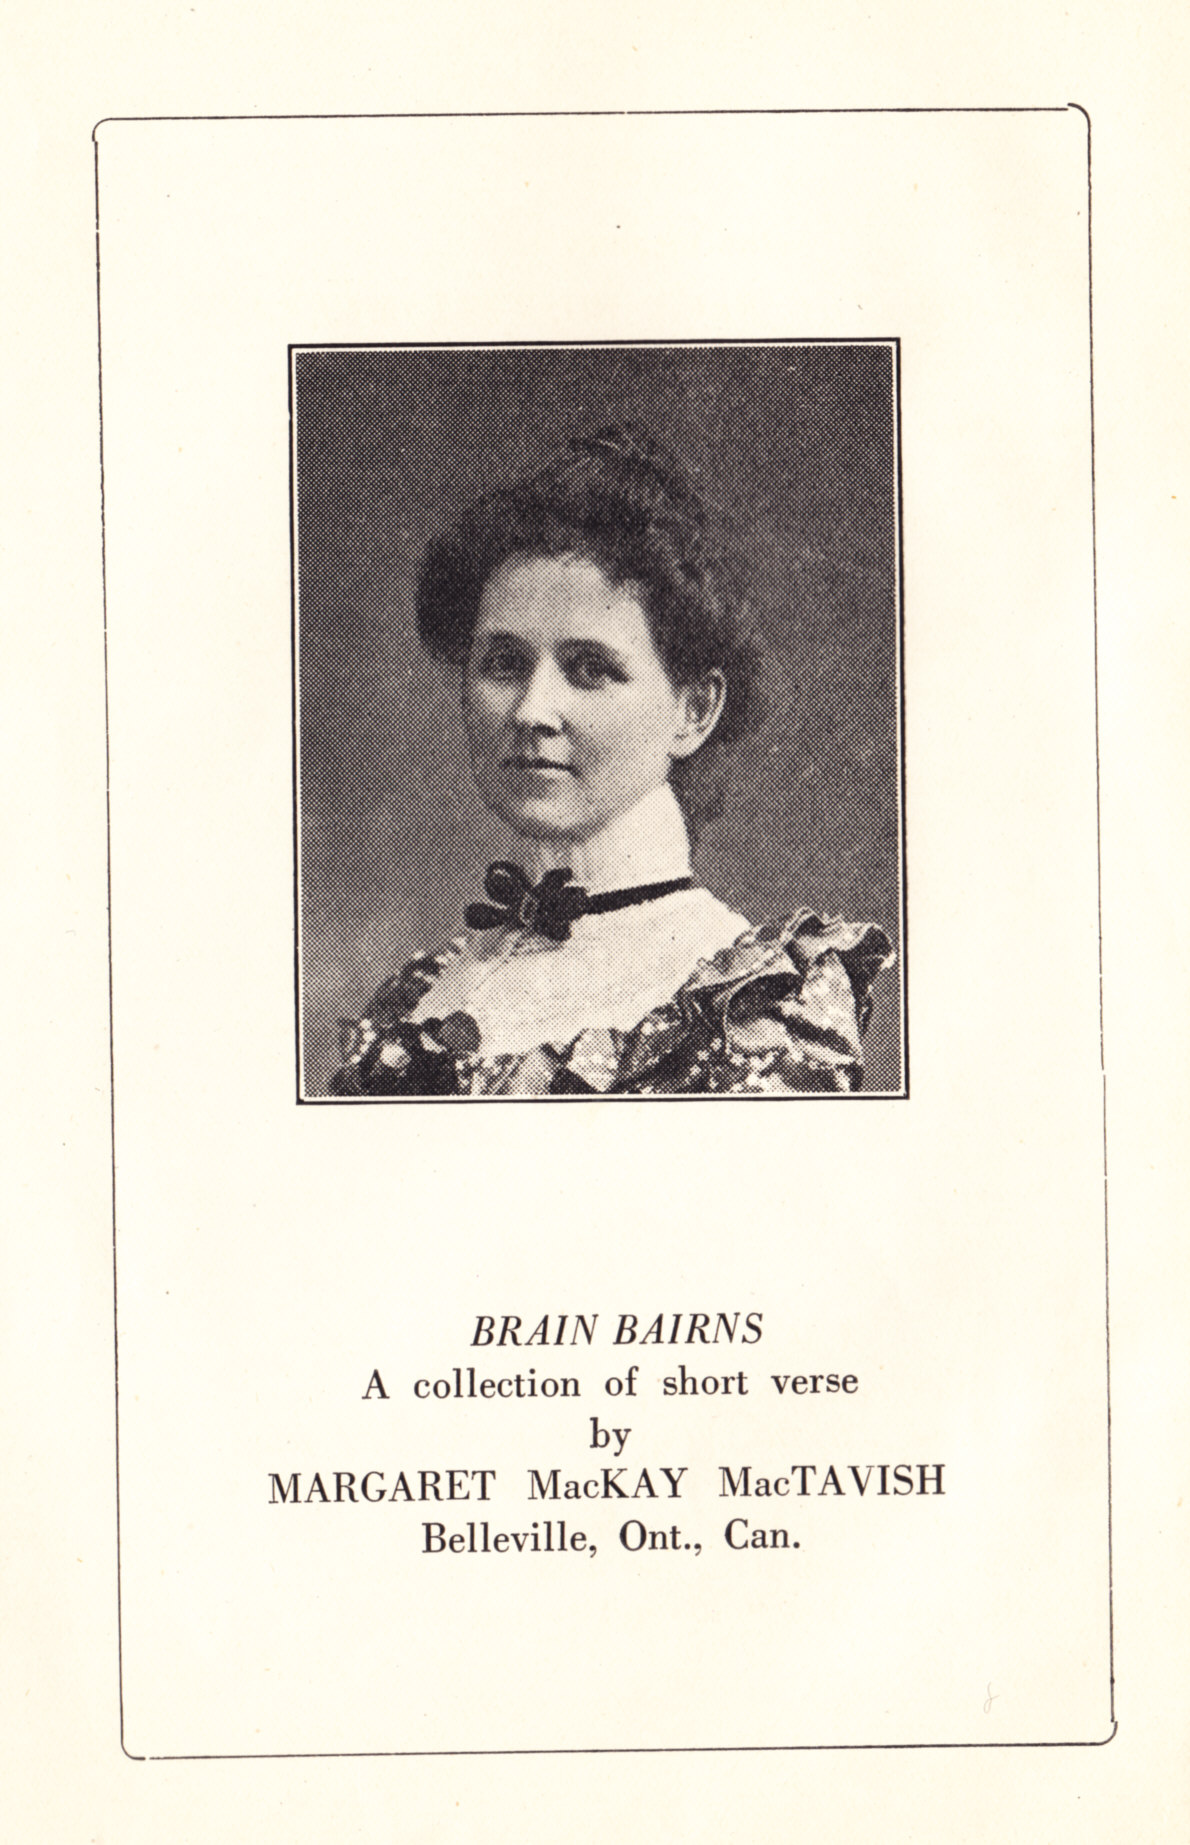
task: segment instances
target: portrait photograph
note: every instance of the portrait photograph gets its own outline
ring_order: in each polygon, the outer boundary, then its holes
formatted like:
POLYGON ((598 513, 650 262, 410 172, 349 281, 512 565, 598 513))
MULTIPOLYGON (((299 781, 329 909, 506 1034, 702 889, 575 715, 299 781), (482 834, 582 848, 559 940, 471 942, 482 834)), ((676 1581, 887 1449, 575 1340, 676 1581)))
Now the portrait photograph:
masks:
POLYGON ((907 1092, 897 342, 879 340, 292 348, 298 1097, 308 1100, 897 1096, 907 1092))

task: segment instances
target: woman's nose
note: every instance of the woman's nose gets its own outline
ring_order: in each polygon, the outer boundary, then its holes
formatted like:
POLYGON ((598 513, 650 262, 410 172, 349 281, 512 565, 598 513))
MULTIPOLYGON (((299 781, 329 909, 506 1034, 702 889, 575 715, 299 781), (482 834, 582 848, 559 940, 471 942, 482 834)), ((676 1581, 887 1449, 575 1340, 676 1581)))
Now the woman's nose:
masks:
POLYGON ((534 670, 527 681, 513 712, 514 721, 521 727, 556 732, 563 728, 564 711, 563 684, 555 668, 547 661, 541 661, 534 670))

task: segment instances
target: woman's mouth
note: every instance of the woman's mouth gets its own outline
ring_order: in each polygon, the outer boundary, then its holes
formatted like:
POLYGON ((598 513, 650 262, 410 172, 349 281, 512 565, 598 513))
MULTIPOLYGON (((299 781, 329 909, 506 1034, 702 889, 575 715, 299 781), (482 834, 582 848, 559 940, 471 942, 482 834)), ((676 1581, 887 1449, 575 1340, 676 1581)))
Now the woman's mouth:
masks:
POLYGON ((557 760, 541 757, 521 755, 514 755, 504 759, 504 767, 522 773, 555 776, 574 774, 574 771, 570 765, 557 760))

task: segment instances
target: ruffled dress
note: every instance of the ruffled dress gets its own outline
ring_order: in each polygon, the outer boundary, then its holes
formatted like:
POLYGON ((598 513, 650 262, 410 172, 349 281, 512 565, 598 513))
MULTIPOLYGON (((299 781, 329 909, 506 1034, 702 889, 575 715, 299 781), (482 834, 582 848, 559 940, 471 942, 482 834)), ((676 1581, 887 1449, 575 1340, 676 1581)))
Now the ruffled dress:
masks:
POLYGON ((342 1098, 772 1095, 811 1092, 854 1093, 864 1076, 861 1038, 870 1016, 872 983, 894 958, 888 938, 879 927, 826 920, 805 909, 789 919, 749 928, 711 957, 699 961, 669 999, 652 1007, 630 1027, 597 1024, 557 1040, 489 1054, 446 1049, 436 1033, 439 1021, 425 1016, 425 998, 443 982, 467 946, 464 937, 439 954, 420 956, 383 982, 363 1017, 343 1022, 342 1066, 332 1083, 332 1093, 342 1098))

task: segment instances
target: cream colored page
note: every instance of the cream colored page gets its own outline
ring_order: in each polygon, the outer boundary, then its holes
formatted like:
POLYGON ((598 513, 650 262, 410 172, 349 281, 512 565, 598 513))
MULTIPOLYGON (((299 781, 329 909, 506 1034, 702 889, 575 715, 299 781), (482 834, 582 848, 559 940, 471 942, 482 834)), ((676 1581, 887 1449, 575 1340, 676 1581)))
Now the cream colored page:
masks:
MULTIPOLYGON (((889 293, 883 324, 933 356, 914 379, 918 454, 906 459, 906 529, 918 528, 918 654, 908 625, 907 670, 923 712, 909 842, 929 971, 913 986, 913 1100, 793 1120, 799 1177, 834 1241, 803 1236, 769 1118, 714 1118, 731 1179, 696 1164, 703 1125, 646 1108, 549 1117, 562 1169, 595 1163, 614 1196, 578 1198, 568 1248, 549 1252, 558 1291, 613 1320, 634 1301, 736 1293, 765 1314, 765 1353, 819 1315, 897 1377, 888 1430, 929 1429, 928 1457, 1015 1487, 1012 1507, 969 1488, 957 1521, 892 1534, 846 1526, 797 1611, 811 1683, 799 1683, 770 1610, 789 1589, 715 1570, 708 1591, 623 1569, 591 1591, 537 1578, 531 1621, 495 1577, 413 1589, 410 1518, 400 1530, 298 1532, 283 1555, 237 1484, 299 1428, 303 1455, 363 1427, 360 1393, 375 1358, 396 1391, 452 1366, 488 1297, 543 1299, 541 1234, 507 1208, 540 1155, 538 1133, 518 1111, 383 1120, 268 1108, 226 1078, 246 1041, 280 1065, 284 843, 249 820, 284 798, 285 661, 275 633, 235 624, 272 600, 284 543, 285 432, 260 379, 299 282, 322 337, 389 337, 393 278, 365 238, 369 129, 285 144, 252 210, 262 158, 212 134, 185 178, 203 234, 161 251, 160 182, 174 156, 169 130, 105 130, 125 190, 114 233, 116 423, 107 448, 113 711, 116 912, 124 892, 128 1051, 127 1292, 123 1297, 125 1717, 134 1754, 217 1754, 292 1749, 665 1748, 916 1741, 1091 1742, 1106 1736, 1102 1415, 1087 1408, 1102 1373, 1102 1270, 1085 1263, 1084 1225, 1099 1222, 1097 985, 1090 689, 1062 647, 1037 659, 1032 611, 1068 610, 1068 642, 1089 591, 1085 399, 1061 366, 1017 380, 1069 497, 1044 527, 1030 461, 1008 470, 982 445, 963 496, 941 435, 987 421, 989 360, 1026 349, 1079 357, 1078 243, 1046 235, 1086 173, 1081 117, 1040 121, 1049 141, 986 141, 970 162, 935 155, 939 196, 1028 193, 1029 212, 993 211, 1000 243, 965 243, 970 218, 933 226, 907 282, 895 227, 845 181, 895 169, 889 143, 860 152, 839 123, 815 143, 847 206, 800 200, 797 228, 837 284, 830 326, 851 335, 848 260, 889 293), (1061 939, 1064 981, 1032 988, 1032 947, 1011 936, 1026 997, 1009 1030, 1003 989, 959 973, 956 940, 991 858, 999 872, 976 963, 992 962, 1027 900, 1061 939), (1034 667, 1025 684, 993 653, 972 700, 972 662, 937 645, 956 579, 987 636, 1008 631, 1034 667), (145 411, 158 441, 179 422, 208 443, 182 462, 215 544, 201 547, 153 468, 145 411), (293 259, 285 198, 359 240, 348 283, 293 259), (154 584, 197 632, 213 567, 225 593, 197 651, 160 643, 154 584), (201 403, 185 316, 231 369, 230 418, 201 403), (498 1239, 477 1229, 474 1190, 458 1169, 461 1131, 501 1220, 498 1239), (1011 279, 1027 310, 1004 323, 962 257, 1011 279), (969 816, 1004 811, 1005 784, 1018 822, 1004 840, 982 841, 969 816), (183 950, 189 1011, 161 1019, 152 994, 171 985, 183 950), (1061 815, 1034 812, 1030 762, 1060 794, 1061 815), (973 585, 963 575, 980 544, 1008 562, 973 585), (197 686, 213 716, 200 741, 183 721, 197 686), (161 1043, 183 1077, 161 1085, 145 1059, 161 1043), (997 1082, 955 1046, 998 1047, 997 1082), (989 1164, 983 1138, 1008 1121, 1015 1131, 989 1164), (992 1637, 1008 1634, 1010 1658, 983 1670, 992 1637), (388 1639, 397 1630, 414 1669, 403 1678, 388 1639), (962 510, 958 526, 928 517, 938 500, 962 510), (1040 237, 1018 265, 1020 218, 1040 237), (235 905, 209 901, 232 867, 235 905), (733 1223, 731 1254, 702 1227, 733 1223), (374 1165, 402 1173, 400 1188, 375 1185, 374 1165), (968 1011, 957 1023, 946 995, 961 984, 968 1011), (1006 1431, 1025 1432, 1024 1454, 1004 1455, 1006 1431), (875 1591, 907 1582, 907 1607, 875 1591), (239 672, 219 671, 233 632, 239 672), (978 1293, 980 1323, 953 1311, 978 1293), (277 303, 264 335, 243 334, 277 303)), ((43 1778, 18 1816, 27 1836, 266 1835, 302 1785, 309 1836, 324 1836, 336 1800, 358 1834, 502 1836, 530 1796, 555 1836, 563 1787, 591 1789, 567 1831, 732 1829, 782 1834, 794 1785, 821 1827, 854 1837, 863 1801, 940 1837, 1030 1833, 1024 1803, 1059 1837, 1081 1801, 1105 1836, 1134 1806, 1139 1761, 1169 1790, 1152 1835, 1171 1837, 1178 1790, 1153 1703, 1104 1750, 621 1758, 622 1780, 578 1758, 344 1764, 131 1764, 115 1753, 110 1424, 96 1414, 93 1541, 73 1568, 95 1574, 78 1608, 86 1690, 65 1689, 86 1770, 68 1790, 43 1778)), ((101 1375, 100 1157, 75 1196, 94 1380, 101 1375)), ((659 1467, 682 1439, 701 1472, 731 1422, 675 1431, 651 1404, 635 1433, 659 1467)), ((1144 1524, 1139 1440, 1117 1465, 1117 1568, 1144 1524)), ((474 315, 466 337, 517 337, 525 321, 513 278, 474 315)), ((1103 715, 1109 765, 1131 658, 1110 625, 1103 715)), ((499 1471, 526 1467, 524 1425, 463 1431, 499 1471)), ((784 311, 808 326, 820 279, 767 260, 784 311)), ((684 125, 666 145, 706 164, 704 200, 726 169, 719 143, 684 125)), ((1133 1696, 1161 1684, 1132 1602, 1133 1696)), ((584 1444, 562 1415, 533 1437, 563 1466, 584 1444)), ((582 198, 588 161, 565 125, 555 165, 582 198)), ((40 1625, 40 1736, 62 1739, 45 1701, 55 1628, 40 1625)), ((598 1346, 583 1361, 583 1414, 620 1354, 598 1346)), ((735 327, 730 277, 702 304, 707 324, 735 327)), ((1143 809, 1130 848, 1150 872, 1157 859, 1143 809)), ((1127 1407, 1161 1367, 1118 1374, 1127 1407)), ((1122 567, 1120 525, 1105 558, 1101 506, 1100 577, 1122 567)), ((1142 1278, 1136 1239, 1124 1243, 1125 1286, 1142 1278)), ((1000 390, 995 434, 1012 428, 1013 391, 1000 390)), ((440 299, 412 336, 443 337, 440 299)), ((488 174, 509 143, 491 133, 488 174)))
POLYGON ((1104 1741, 1111 1714, 1096 884, 1085 117, 1061 112, 1013 115, 252 124, 104 124, 98 129, 110 705, 125 1746, 134 1755, 1104 1741), (317 325, 326 339, 487 342, 529 335, 657 341, 691 323, 713 339, 829 327, 840 340, 891 327, 900 339, 908 721, 910 1098, 539 1102, 515 1108, 294 1106, 291 1038, 288 564, 280 361, 286 331, 317 325), (1066 935, 1064 980, 1039 981, 1020 949, 1031 933, 1066 935), (221 235, 230 209, 256 233, 250 265, 221 235), (334 1656, 345 1631, 362 1638, 341 1676, 305 1661, 334 1656), (865 173, 872 195, 858 204, 822 175, 865 173), (162 1019, 157 995, 180 973, 189 1003, 162 1019), (742 203, 760 171, 773 175, 763 209, 742 203), (976 262, 949 254, 977 221, 976 262), (333 275, 308 255, 334 243, 333 275), (458 200, 457 162, 477 186, 458 200))

